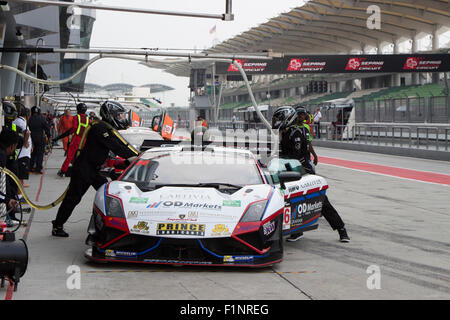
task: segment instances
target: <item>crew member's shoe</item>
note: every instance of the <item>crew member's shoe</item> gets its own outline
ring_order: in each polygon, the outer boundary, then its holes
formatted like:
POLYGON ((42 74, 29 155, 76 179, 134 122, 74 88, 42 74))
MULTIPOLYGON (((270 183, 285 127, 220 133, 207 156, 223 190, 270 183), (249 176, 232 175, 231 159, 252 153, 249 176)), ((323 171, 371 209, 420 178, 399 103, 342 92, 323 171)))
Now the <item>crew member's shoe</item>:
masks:
POLYGON ((53 223, 52 234, 53 236, 60 237, 69 237, 69 235, 68 233, 64 231, 62 226, 57 226, 52 222, 53 223))
POLYGON ((303 232, 298 232, 300 233, 295 233, 290 235, 286 240, 289 242, 294 242, 298 240, 303 237, 303 232))
POLYGON ((65 173, 61 170, 59 170, 57 174, 59 177, 64 177, 65 173))
POLYGON ((346 242, 346 243, 350 242, 350 239, 347 233, 345 228, 341 228, 343 229, 339 229, 338 231, 340 238, 340 242, 346 242))

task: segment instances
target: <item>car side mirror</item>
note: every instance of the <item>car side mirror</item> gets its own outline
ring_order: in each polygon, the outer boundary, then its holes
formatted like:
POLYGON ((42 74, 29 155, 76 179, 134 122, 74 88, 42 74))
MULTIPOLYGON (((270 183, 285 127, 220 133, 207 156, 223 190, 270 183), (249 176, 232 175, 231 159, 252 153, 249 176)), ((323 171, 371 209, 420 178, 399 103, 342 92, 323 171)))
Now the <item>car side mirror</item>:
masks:
POLYGON ((301 175, 299 172, 291 171, 289 172, 281 172, 278 176, 280 183, 280 185, 282 189, 286 189, 285 183, 288 182, 296 181, 301 179, 301 175))

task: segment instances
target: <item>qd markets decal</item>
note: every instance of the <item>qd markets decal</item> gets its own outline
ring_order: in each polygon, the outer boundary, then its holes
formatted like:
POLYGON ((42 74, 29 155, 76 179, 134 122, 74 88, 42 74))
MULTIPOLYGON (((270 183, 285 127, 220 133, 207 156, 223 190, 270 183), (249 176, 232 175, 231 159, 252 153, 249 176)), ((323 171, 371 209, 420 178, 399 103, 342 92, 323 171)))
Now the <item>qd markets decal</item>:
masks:
POLYGON ((324 70, 326 66, 326 62, 324 61, 311 61, 310 62, 308 58, 292 58, 286 70, 286 71, 297 72, 313 72, 322 71, 324 70))
POLYGON ((291 222, 292 226, 297 226, 302 224, 305 216, 309 216, 311 215, 320 213, 322 209, 322 202, 317 200, 313 202, 308 202, 300 203, 296 206, 295 211, 293 214, 292 220, 291 222))
POLYGON ((183 235, 204 236, 205 234, 205 224, 199 224, 177 223, 158 223, 157 228, 157 235, 183 235))
POLYGON ((350 58, 345 69, 347 71, 381 71, 384 65, 384 61, 371 61, 364 57, 365 58, 361 58, 353 57, 355 58, 350 58))
POLYGON ((150 209, 165 208, 186 209, 196 209, 215 210, 220 211, 222 208, 222 206, 214 204, 204 203, 187 202, 179 201, 160 201, 158 202, 150 203, 146 208, 150 209))

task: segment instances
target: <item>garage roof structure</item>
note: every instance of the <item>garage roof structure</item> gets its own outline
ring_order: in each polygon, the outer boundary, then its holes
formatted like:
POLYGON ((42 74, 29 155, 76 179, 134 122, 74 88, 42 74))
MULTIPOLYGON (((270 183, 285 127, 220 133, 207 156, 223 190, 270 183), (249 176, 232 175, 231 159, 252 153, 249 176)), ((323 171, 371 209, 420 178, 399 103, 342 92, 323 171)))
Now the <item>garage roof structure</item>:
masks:
POLYGON ((438 49, 437 35, 446 28, 450 28, 450 5, 448 0, 312 0, 300 7, 295 8, 243 33, 221 43, 207 50, 209 52, 250 52, 254 53, 271 49, 278 52, 311 54, 316 53, 350 53, 356 51, 364 52, 366 47, 369 46, 380 49, 383 43, 394 43, 394 52, 399 40, 413 39, 413 49, 417 38, 427 34, 433 35, 433 51, 438 49), (367 9, 374 5, 379 7, 381 14, 381 29, 368 29, 367 22, 372 13, 367 9))
MULTIPOLYGON (((368 47, 375 48, 377 53, 381 53, 382 47, 387 44, 394 44, 394 53, 399 53, 399 41, 412 39, 412 52, 418 52, 418 39, 428 34, 433 35, 433 42, 432 51, 439 51, 438 35, 442 32, 450 29, 450 4, 448 0, 310 0, 302 6, 294 8, 287 12, 206 50, 207 53, 247 53, 255 54, 270 50, 287 54, 350 54, 367 52, 368 47), (381 15, 381 29, 368 29, 367 21, 371 14, 369 7, 374 5, 379 7, 381 15)), ((141 63, 150 67, 163 69, 167 72, 179 76, 189 77, 191 68, 207 68, 214 64, 212 60, 173 63, 177 59, 166 59, 167 64, 161 61, 141 63)))

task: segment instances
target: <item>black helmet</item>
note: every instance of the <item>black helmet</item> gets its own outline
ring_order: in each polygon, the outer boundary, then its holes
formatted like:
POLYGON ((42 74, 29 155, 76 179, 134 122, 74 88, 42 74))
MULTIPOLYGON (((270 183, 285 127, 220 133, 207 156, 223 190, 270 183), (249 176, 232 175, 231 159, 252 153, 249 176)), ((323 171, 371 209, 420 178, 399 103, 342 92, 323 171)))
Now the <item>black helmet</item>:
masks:
POLYGON ((14 121, 17 118, 18 114, 16 107, 12 102, 8 101, 3 101, 3 112, 6 120, 10 121, 14 121))
POLYGON ((301 106, 297 107, 296 110, 297 114, 302 114, 302 113, 306 115, 308 115, 309 112, 307 111, 305 107, 301 106))
POLYGON ((41 112, 41 111, 40 107, 36 106, 33 106, 31 109, 31 114, 33 115, 37 114, 38 116, 41 112))
POLYGON ((87 107, 85 103, 78 103, 76 107, 78 115, 79 114, 85 114, 87 110, 87 107))
POLYGON ((100 115, 102 118, 102 120, 108 123, 118 130, 122 130, 129 127, 129 123, 126 116, 127 112, 125 108, 119 103, 114 101, 107 101, 101 105, 100 111, 100 115))
POLYGON ((292 107, 288 106, 284 106, 277 109, 274 113, 272 119, 272 128, 276 130, 277 129, 281 130, 286 128, 290 126, 295 123, 297 114, 295 109, 292 107))

